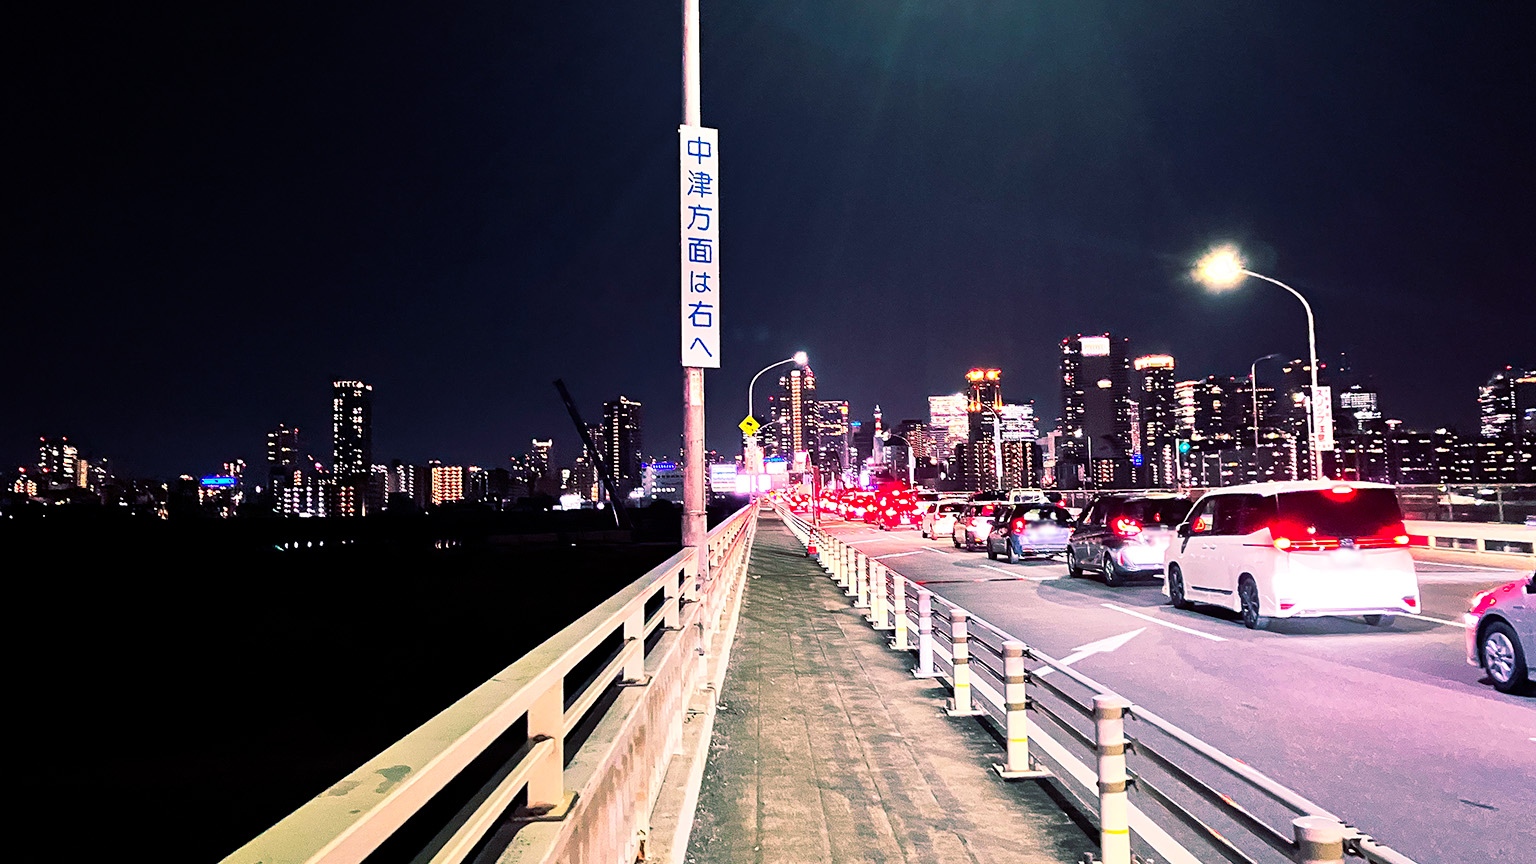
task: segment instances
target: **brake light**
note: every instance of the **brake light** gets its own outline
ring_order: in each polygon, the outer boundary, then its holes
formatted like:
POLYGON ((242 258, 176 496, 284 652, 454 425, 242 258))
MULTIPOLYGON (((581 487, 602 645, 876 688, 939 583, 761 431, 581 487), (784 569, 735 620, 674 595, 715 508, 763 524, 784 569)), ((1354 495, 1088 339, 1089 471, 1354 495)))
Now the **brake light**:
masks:
POLYGON ((1023 519, 1017 519, 1012 522, 1012 531, 1016 533, 1020 533, 1024 531, 1025 523, 1023 519))
POLYGON ((1294 607, 1296 603, 1288 602, 1280 602, 1279 607, 1281 611, 1288 611, 1294 607))
POLYGON ((1292 545, 1292 540, 1289 538, 1281 536, 1273 537, 1273 546, 1280 551, 1288 551, 1292 545))
POLYGON ((1356 491, 1354 487, 1346 485, 1336 485, 1327 490, 1327 494, 1340 498, 1346 498, 1354 495, 1356 491))
POLYGON ((1410 608, 1416 608, 1417 606, 1418 600, 1416 596, 1404 596, 1403 600, 1406 606, 1410 608))
POLYGON ((1142 533, 1142 525, 1137 521, 1133 519, 1125 517, 1115 519, 1112 527, 1115 534, 1122 537, 1133 537, 1142 533))

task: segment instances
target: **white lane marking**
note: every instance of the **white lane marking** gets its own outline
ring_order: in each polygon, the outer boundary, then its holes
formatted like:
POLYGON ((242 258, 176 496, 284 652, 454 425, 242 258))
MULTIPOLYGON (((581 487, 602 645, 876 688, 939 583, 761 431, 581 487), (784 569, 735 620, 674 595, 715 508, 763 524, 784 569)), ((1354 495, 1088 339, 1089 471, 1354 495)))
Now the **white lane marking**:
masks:
MULTIPOLYGON (((1068 666, 1078 661, 1094 654, 1111 652, 1121 647, 1136 636, 1145 631, 1143 627, 1126 633, 1089 643, 1074 649, 1070 655, 1056 662, 1061 665, 1068 666)), ((1054 667, 1049 666, 1030 674, 1042 676, 1054 671, 1054 667)))
POLYGON ((981 564, 981 567, 1003 573, 1018 579, 1037 581, 1047 581, 1057 579, 1062 577, 1056 576, 1039 576, 1022 574, 990 565, 981 564))
POLYGON ((1458 627, 1466 627, 1465 622, 1442 619, 1420 614, 1419 615, 1405 616, 1408 620, 1417 620, 1419 619, 1426 620, 1444 625, 1458 627))
POLYGON ((1101 606, 1148 621, 1155 624, 1217 642, 1226 641, 1224 638, 1155 618, 1115 604, 1105 602, 1101 606))
POLYGON ((1414 561, 1415 565, 1423 565, 1447 567, 1452 569, 1440 571, 1426 571, 1430 573, 1453 573, 1461 569, 1484 570, 1520 574, 1526 571, 1512 568, 1462 563, 1452 563, 1428 561, 1414 561))
POLYGON ((942 554, 950 554, 948 551, 940 548, 932 547, 926 547, 921 551, 925 551, 932 552, 942 554))
POLYGON ((920 554, 923 550, 919 549, 910 551, 884 554, 885 555, 874 556, 874 560, 881 560, 909 555, 920 554))
POLYGON ((1017 576, 1018 574, 1011 572, 995 566, 982 564, 981 567, 1011 576, 1017 576))

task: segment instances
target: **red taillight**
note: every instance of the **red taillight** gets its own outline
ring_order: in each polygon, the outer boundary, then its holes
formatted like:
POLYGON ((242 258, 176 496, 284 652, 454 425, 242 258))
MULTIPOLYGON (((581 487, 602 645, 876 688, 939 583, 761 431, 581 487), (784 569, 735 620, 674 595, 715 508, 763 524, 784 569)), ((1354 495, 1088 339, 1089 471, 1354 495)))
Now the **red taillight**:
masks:
POLYGON ((1339 498, 1346 498, 1355 494, 1355 488, 1347 485, 1336 485, 1327 490, 1327 494, 1339 498))
POLYGON ((1416 608, 1418 603, 1418 598, 1414 596, 1404 596, 1403 599, 1406 606, 1410 608, 1416 608))
POLYGON ((1282 602, 1278 605, 1281 611, 1287 611, 1295 607, 1295 603, 1282 602))
POLYGON ((1292 540, 1289 538, 1281 536, 1273 537, 1273 546, 1280 551, 1288 551, 1292 545, 1292 540))
POLYGON ((1141 533, 1143 529, 1140 523, 1133 519, 1125 517, 1115 519, 1112 527, 1115 534, 1122 537, 1132 537, 1141 533))
POLYGON ((1012 531, 1016 533, 1022 533, 1024 530, 1025 523, 1023 519, 1017 519, 1012 522, 1012 531))

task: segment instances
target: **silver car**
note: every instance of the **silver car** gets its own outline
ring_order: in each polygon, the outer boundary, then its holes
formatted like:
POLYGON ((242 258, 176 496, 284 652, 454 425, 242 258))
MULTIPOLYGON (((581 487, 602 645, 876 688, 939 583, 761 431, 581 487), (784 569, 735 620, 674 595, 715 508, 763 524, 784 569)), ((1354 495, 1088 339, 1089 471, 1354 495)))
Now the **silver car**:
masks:
POLYGON ((988 558, 1004 557, 1011 563, 1027 557, 1048 557, 1064 552, 1073 533, 1073 519, 1065 509, 1051 504, 1019 503, 1008 509, 1000 509, 995 517, 987 541, 988 558))
POLYGON ((1466 618, 1467 663, 1483 668, 1496 688, 1503 692, 1514 692, 1529 684, 1529 660, 1536 645, 1536 572, 1529 577, 1483 592, 1475 597, 1466 618))

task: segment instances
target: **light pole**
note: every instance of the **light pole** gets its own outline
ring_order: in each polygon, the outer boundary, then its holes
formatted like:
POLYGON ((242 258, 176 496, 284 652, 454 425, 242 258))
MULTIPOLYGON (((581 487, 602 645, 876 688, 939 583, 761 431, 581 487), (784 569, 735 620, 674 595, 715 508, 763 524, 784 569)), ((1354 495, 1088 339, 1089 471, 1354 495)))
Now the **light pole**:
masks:
POLYGON ((1074 437, 1080 438, 1085 442, 1087 453, 1086 462, 1085 481, 1090 484, 1089 488, 1096 488, 1096 479, 1093 475, 1092 450, 1091 441, 1093 436, 1085 435, 1082 429, 1078 428, 1073 431, 1074 437))
POLYGON ((1315 333, 1315 319, 1311 305, 1304 296, 1290 286, 1276 279, 1247 269, 1236 250, 1228 245, 1211 251, 1197 263, 1195 278, 1213 290, 1223 290, 1234 287, 1246 275, 1277 285, 1295 296, 1302 304, 1307 315, 1311 388, 1308 400, 1309 451, 1313 479, 1319 479, 1323 476, 1318 424, 1318 410, 1316 404, 1319 397, 1318 368, 1315 333))
POLYGON ((1256 383, 1256 363, 1282 356, 1277 353, 1271 353, 1255 359, 1251 365, 1250 372, 1250 390, 1252 398, 1252 414, 1256 460, 1259 447, 1259 422, 1256 383))
POLYGON ((909 439, 902 435, 888 432, 884 436, 883 440, 888 444, 893 439, 899 439, 903 441, 906 446, 908 469, 908 482, 910 486, 915 487, 915 462, 914 449, 909 439))
POLYGON ((756 380, 764 373, 779 366, 793 363, 802 367, 808 364, 808 356, 806 351, 798 351, 792 357, 772 363, 765 367, 755 374, 749 383, 747 416, 753 416, 753 390, 756 380))

